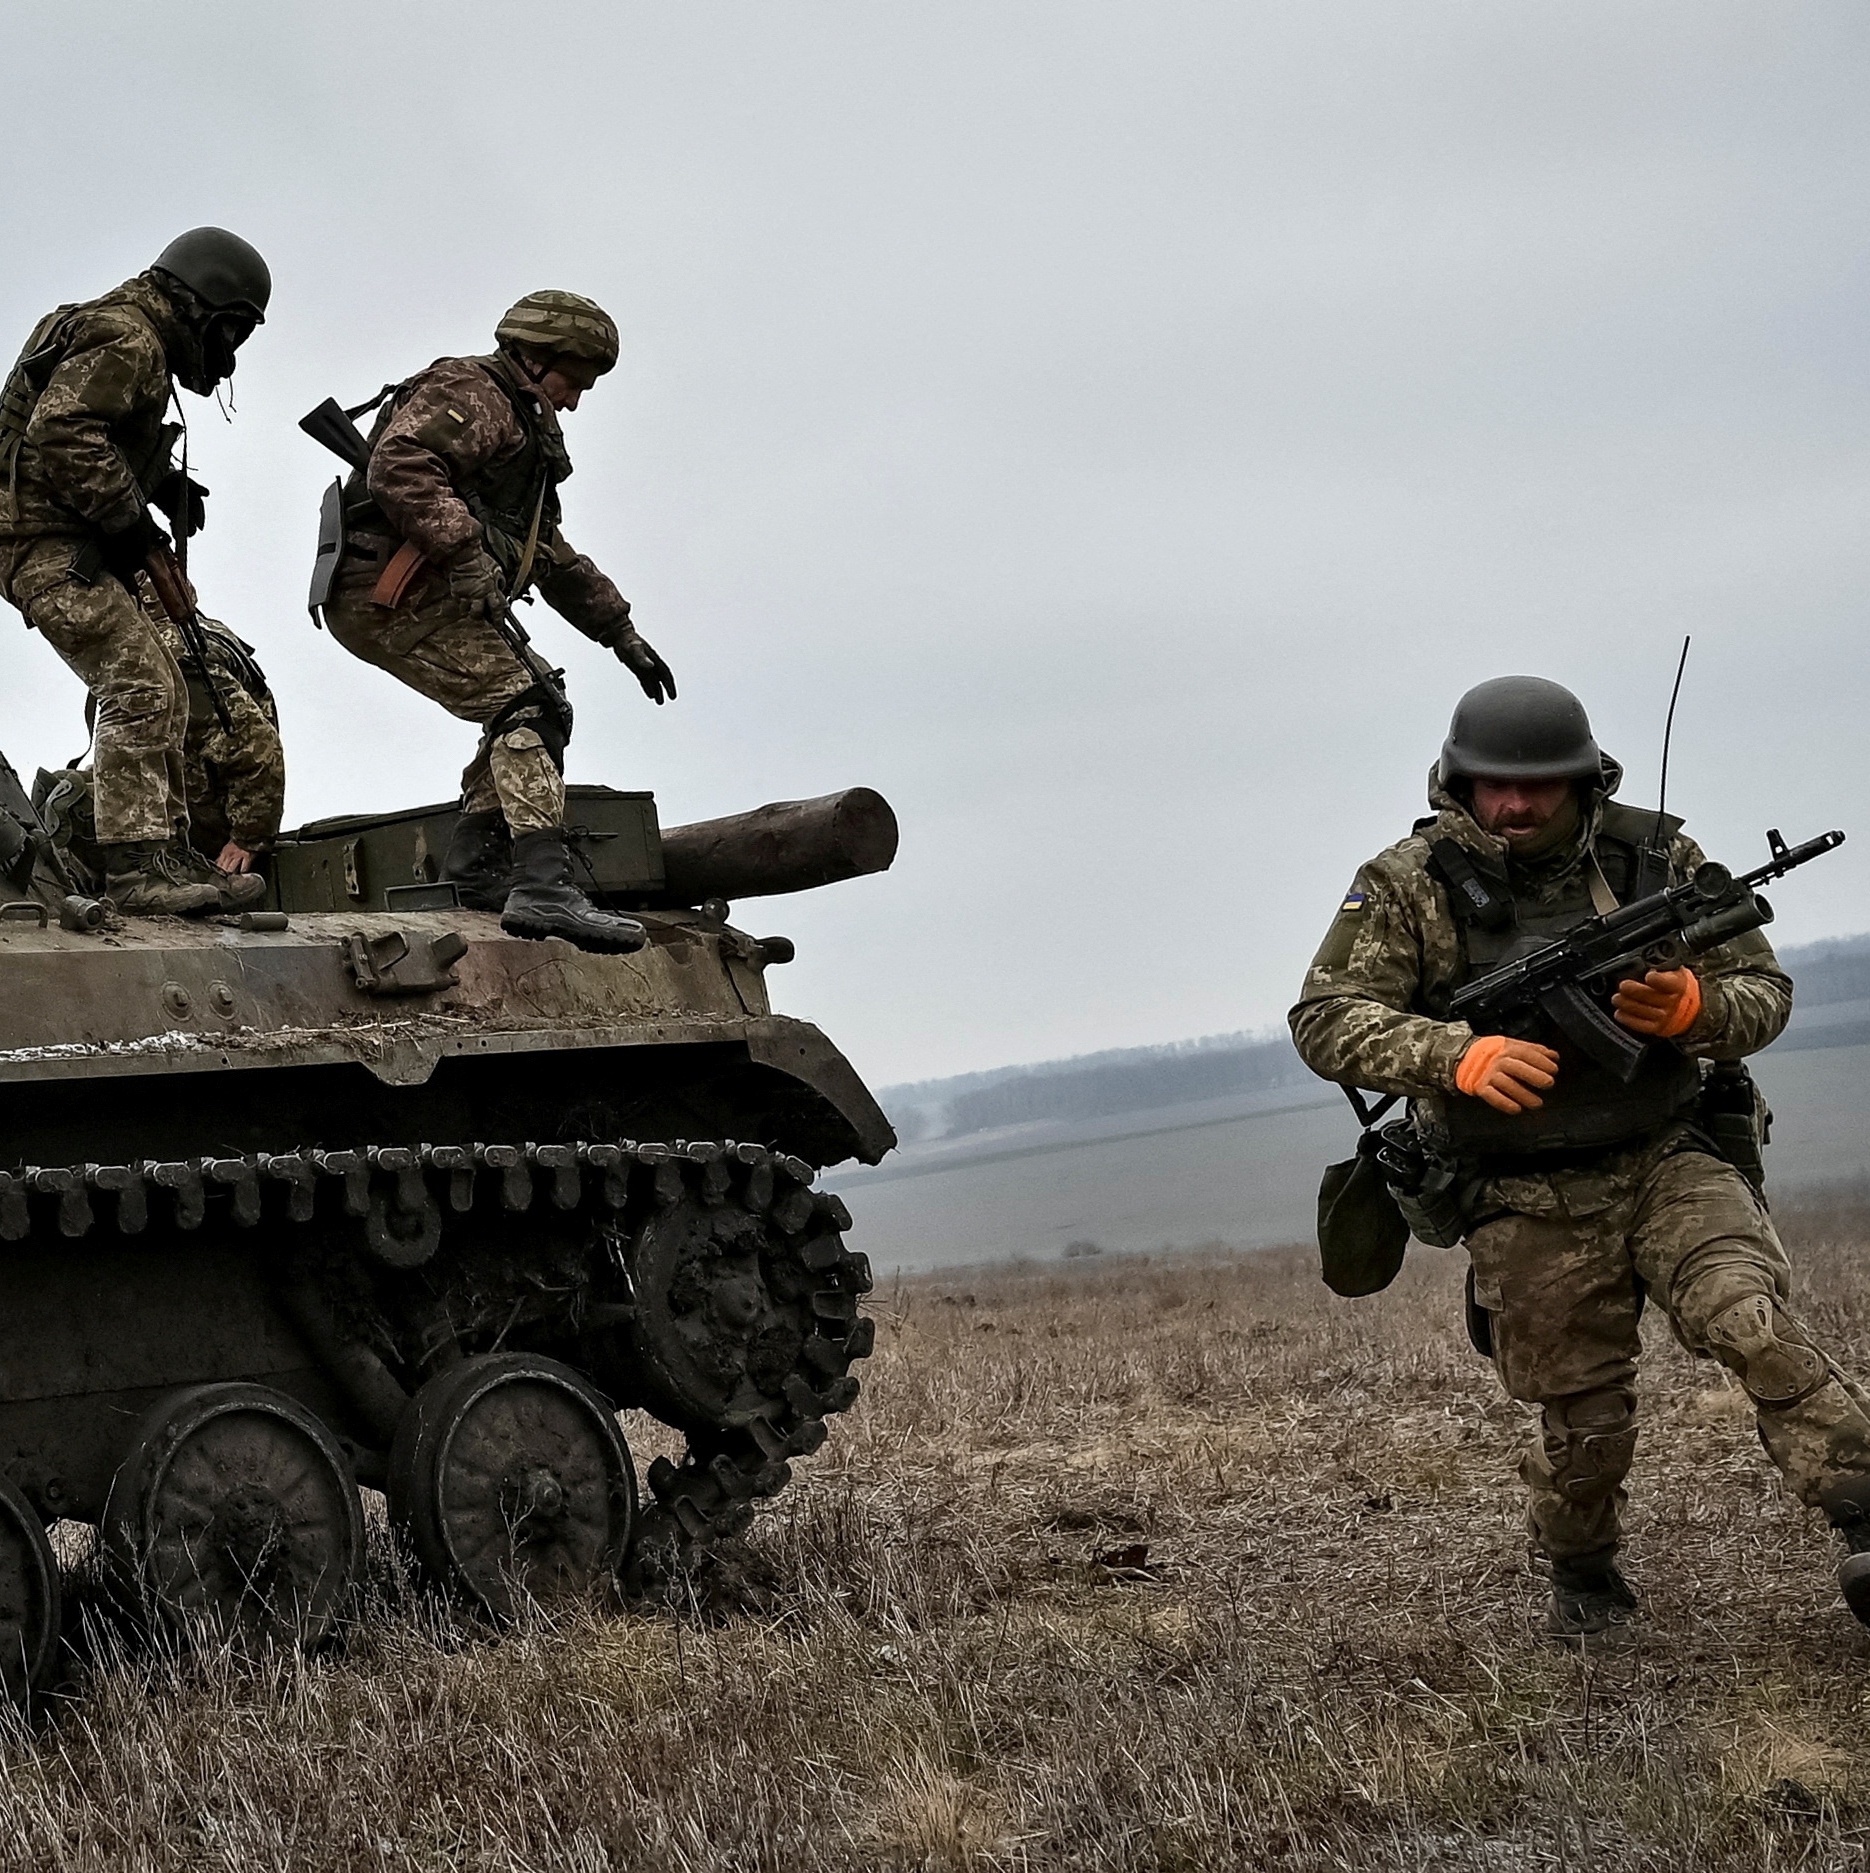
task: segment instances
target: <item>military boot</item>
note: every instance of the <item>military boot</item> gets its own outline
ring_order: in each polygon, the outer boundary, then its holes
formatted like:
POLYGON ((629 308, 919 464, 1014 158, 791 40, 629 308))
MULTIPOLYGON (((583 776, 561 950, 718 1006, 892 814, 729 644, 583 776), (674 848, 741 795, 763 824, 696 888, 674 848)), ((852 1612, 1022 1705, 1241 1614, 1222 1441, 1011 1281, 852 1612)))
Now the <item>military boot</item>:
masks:
POLYGON ((458 819, 441 866, 440 881, 455 884, 460 905, 470 910, 499 912, 505 906, 513 880, 513 842, 504 814, 498 810, 462 814, 458 819))
POLYGON ((219 890, 191 877, 172 846, 161 840, 103 844, 105 867, 105 896, 123 915, 203 915, 223 909, 219 890))
POLYGON ((1853 1616, 1870 1626, 1870 1479, 1856 1476, 1845 1476, 1832 1479, 1820 1490, 1821 1503, 1846 1552, 1838 1573, 1840 1592, 1853 1616))
POLYGON ((641 923, 594 906, 572 881, 571 861, 562 828, 523 833, 513 840, 514 881, 501 915, 501 928, 510 934, 531 938, 562 937, 584 950, 626 954, 644 946, 648 935, 641 923))
POLYGON ((236 873, 225 871, 184 843, 179 841, 174 848, 180 865, 190 881, 216 891, 219 911, 227 915, 258 908, 265 898, 268 886, 265 879, 257 872, 236 873))
POLYGON ((1547 1631, 1555 1638, 1574 1642, 1601 1636, 1625 1625, 1638 1606, 1636 1596, 1618 1569, 1611 1551, 1551 1563, 1552 1595, 1547 1620, 1547 1631))

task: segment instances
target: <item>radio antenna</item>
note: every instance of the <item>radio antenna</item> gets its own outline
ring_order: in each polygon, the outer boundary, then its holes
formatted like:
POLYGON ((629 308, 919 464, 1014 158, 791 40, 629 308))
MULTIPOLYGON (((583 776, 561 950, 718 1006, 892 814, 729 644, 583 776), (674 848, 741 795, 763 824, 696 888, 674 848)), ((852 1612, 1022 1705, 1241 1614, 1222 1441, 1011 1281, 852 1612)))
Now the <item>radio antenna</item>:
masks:
POLYGON ((1673 724, 1692 636, 1685 634, 1668 707, 1661 757, 1657 817, 1651 844, 1653 849, 1660 849, 1666 805, 1669 764, 1673 724))

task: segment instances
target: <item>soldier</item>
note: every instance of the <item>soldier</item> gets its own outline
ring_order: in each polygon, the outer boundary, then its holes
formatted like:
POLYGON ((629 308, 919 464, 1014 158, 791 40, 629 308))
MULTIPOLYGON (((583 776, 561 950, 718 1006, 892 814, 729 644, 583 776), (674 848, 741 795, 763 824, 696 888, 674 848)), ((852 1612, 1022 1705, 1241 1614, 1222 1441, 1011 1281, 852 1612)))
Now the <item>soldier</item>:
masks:
MULTIPOLYGON (((276 838, 284 815, 285 765, 276 702, 253 648, 220 621, 204 616, 199 619, 207 666, 228 719, 224 727, 202 675, 184 664, 188 693, 188 721, 183 753, 183 780, 191 843, 196 853, 227 875, 248 874, 276 838)), ((181 654, 166 617, 159 619, 172 638, 171 650, 181 654)))
POLYGON ((324 610, 332 635, 352 652, 482 729, 479 747, 464 774, 461 818, 441 869, 469 908, 501 910, 503 929, 528 937, 561 936, 586 949, 623 952, 646 941, 642 925, 594 906, 574 884, 565 836, 563 762, 571 715, 551 675, 494 623, 535 584, 549 604, 584 634, 611 649, 657 705, 677 694, 669 668, 633 627, 629 604, 590 559, 574 551, 561 534, 558 486, 572 471, 558 420, 618 361, 617 327, 601 307, 573 293, 542 290, 520 299, 497 325, 492 355, 441 359, 391 391, 371 433, 367 473, 354 471, 343 493, 348 547, 324 610), (404 590, 397 572, 418 554, 421 570, 404 590))
POLYGON ((95 706, 96 813, 110 899, 126 914, 192 914, 252 904, 265 890, 260 879, 224 874, 187 851, 183 754, 188 711, 187 685, 166 633, 156 628, 131 590, 151 557, 169 553, 169 541, 150 510, 159 509, 183 539, 203 525, 206 493, 172 458, 183 427, 164 421, 177 384, 203 396, 232 375, 239 347, 263 319, 272 286, 267 266, 251 245, 224 230, 200 227, 171 241, 150 269, 95 301, 59 308, 36 327, 0 398, 0 589, 86 684, 95 706))
POLYGON ((1481 1033, 1448 1017, 1451 993, 1514 946, 1557 934, 1611 905, 1688 878, 1703 856, 1677 822, 1614 801, 1621 768, 1599 752, 1581 703, 1555 682, 1512 676, 1479 685, 1461 700, 1429 788, 1434 815, 1360 870, 1311 967, 1289 1022, 1300 1054, 1317 1074, 1345 1085, 1407 1096, 1421 1140, 1459 1166, 1474 1295, 1505 1390, 1541 1410, 1540 1429, 1522 1463, 1533 1543, 1551 1565, 1553 1634, 1578 1639, 1626 1621, 1637 1603, 1616 1562, 1625 1479, 1635 1447, 1638 1319, 1646 1297, 1663 1309, 1682 1344, 1731 1368, 1754 1404, 1761 1442, 1800 1500, 1825 1512, 1847 1546, 1839 1581, 1853 1613, 1870 1625, 1870 1403, 1788 1310, 1789 1264, 1761 1199, 1699 1122, 1703 1062, 1735 1062, 1774 1041, 1789 1019, 1792 986, 1757 930, 1682 967, 1621 983, 1609 1007, 1617 1022, 1647 1042, 1643 1063, 1627 1086, 1578 1052, 1555 1028, 1533 1040, 1481 1033))

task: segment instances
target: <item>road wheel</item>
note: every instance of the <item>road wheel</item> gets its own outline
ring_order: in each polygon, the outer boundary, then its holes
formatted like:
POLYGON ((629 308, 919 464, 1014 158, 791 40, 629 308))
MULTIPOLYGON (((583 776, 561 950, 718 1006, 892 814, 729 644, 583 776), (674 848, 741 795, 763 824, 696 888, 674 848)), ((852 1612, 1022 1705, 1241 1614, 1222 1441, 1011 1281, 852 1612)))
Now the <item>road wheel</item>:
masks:
POLYGON ((0 1684, 9 1700, 23 1704, 47 1681, 57 1650, 61 1627, 60 1571, 40 1518, 13 1483, 0 1476, 0 1684))
POLYGON ((435 1577, 504 1618, 526 1599, 546 1603, 609 1589, 629 1547, 636 1514, 636 1482, 629 1454, 610 1404, 572 1368, 540 1355, 505 1353, 473 1357, 427 1382, 404 1415, 391 1455, 389 1496, 392 1519, 406 1531, 421 1564, 435 1577))
POLYGON ((315 1646, 331 1633, 363 1564, 363 1516, 351 1467, 330 1433, 308 1409, 282 1393, 257 1384, 226 1382, 188 1388, 161 1399, 143 1419, 111 1489, 102 1525, 106 1550, 125 1595, 146 1615, 175 1627, 203 1618, 217 1632, 315 1646))

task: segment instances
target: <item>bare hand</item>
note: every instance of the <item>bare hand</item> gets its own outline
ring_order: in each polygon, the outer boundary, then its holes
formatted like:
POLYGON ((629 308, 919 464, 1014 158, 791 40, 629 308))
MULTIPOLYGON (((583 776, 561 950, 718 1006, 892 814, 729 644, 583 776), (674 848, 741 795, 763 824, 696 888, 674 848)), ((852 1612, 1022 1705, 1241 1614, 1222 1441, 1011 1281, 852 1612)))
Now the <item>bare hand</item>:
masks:
POLYGON ((215 861, 218 869, 225 873, 237 875, 253 871, 256 858, 255 853, 230 840, 225 845, 215 861))

